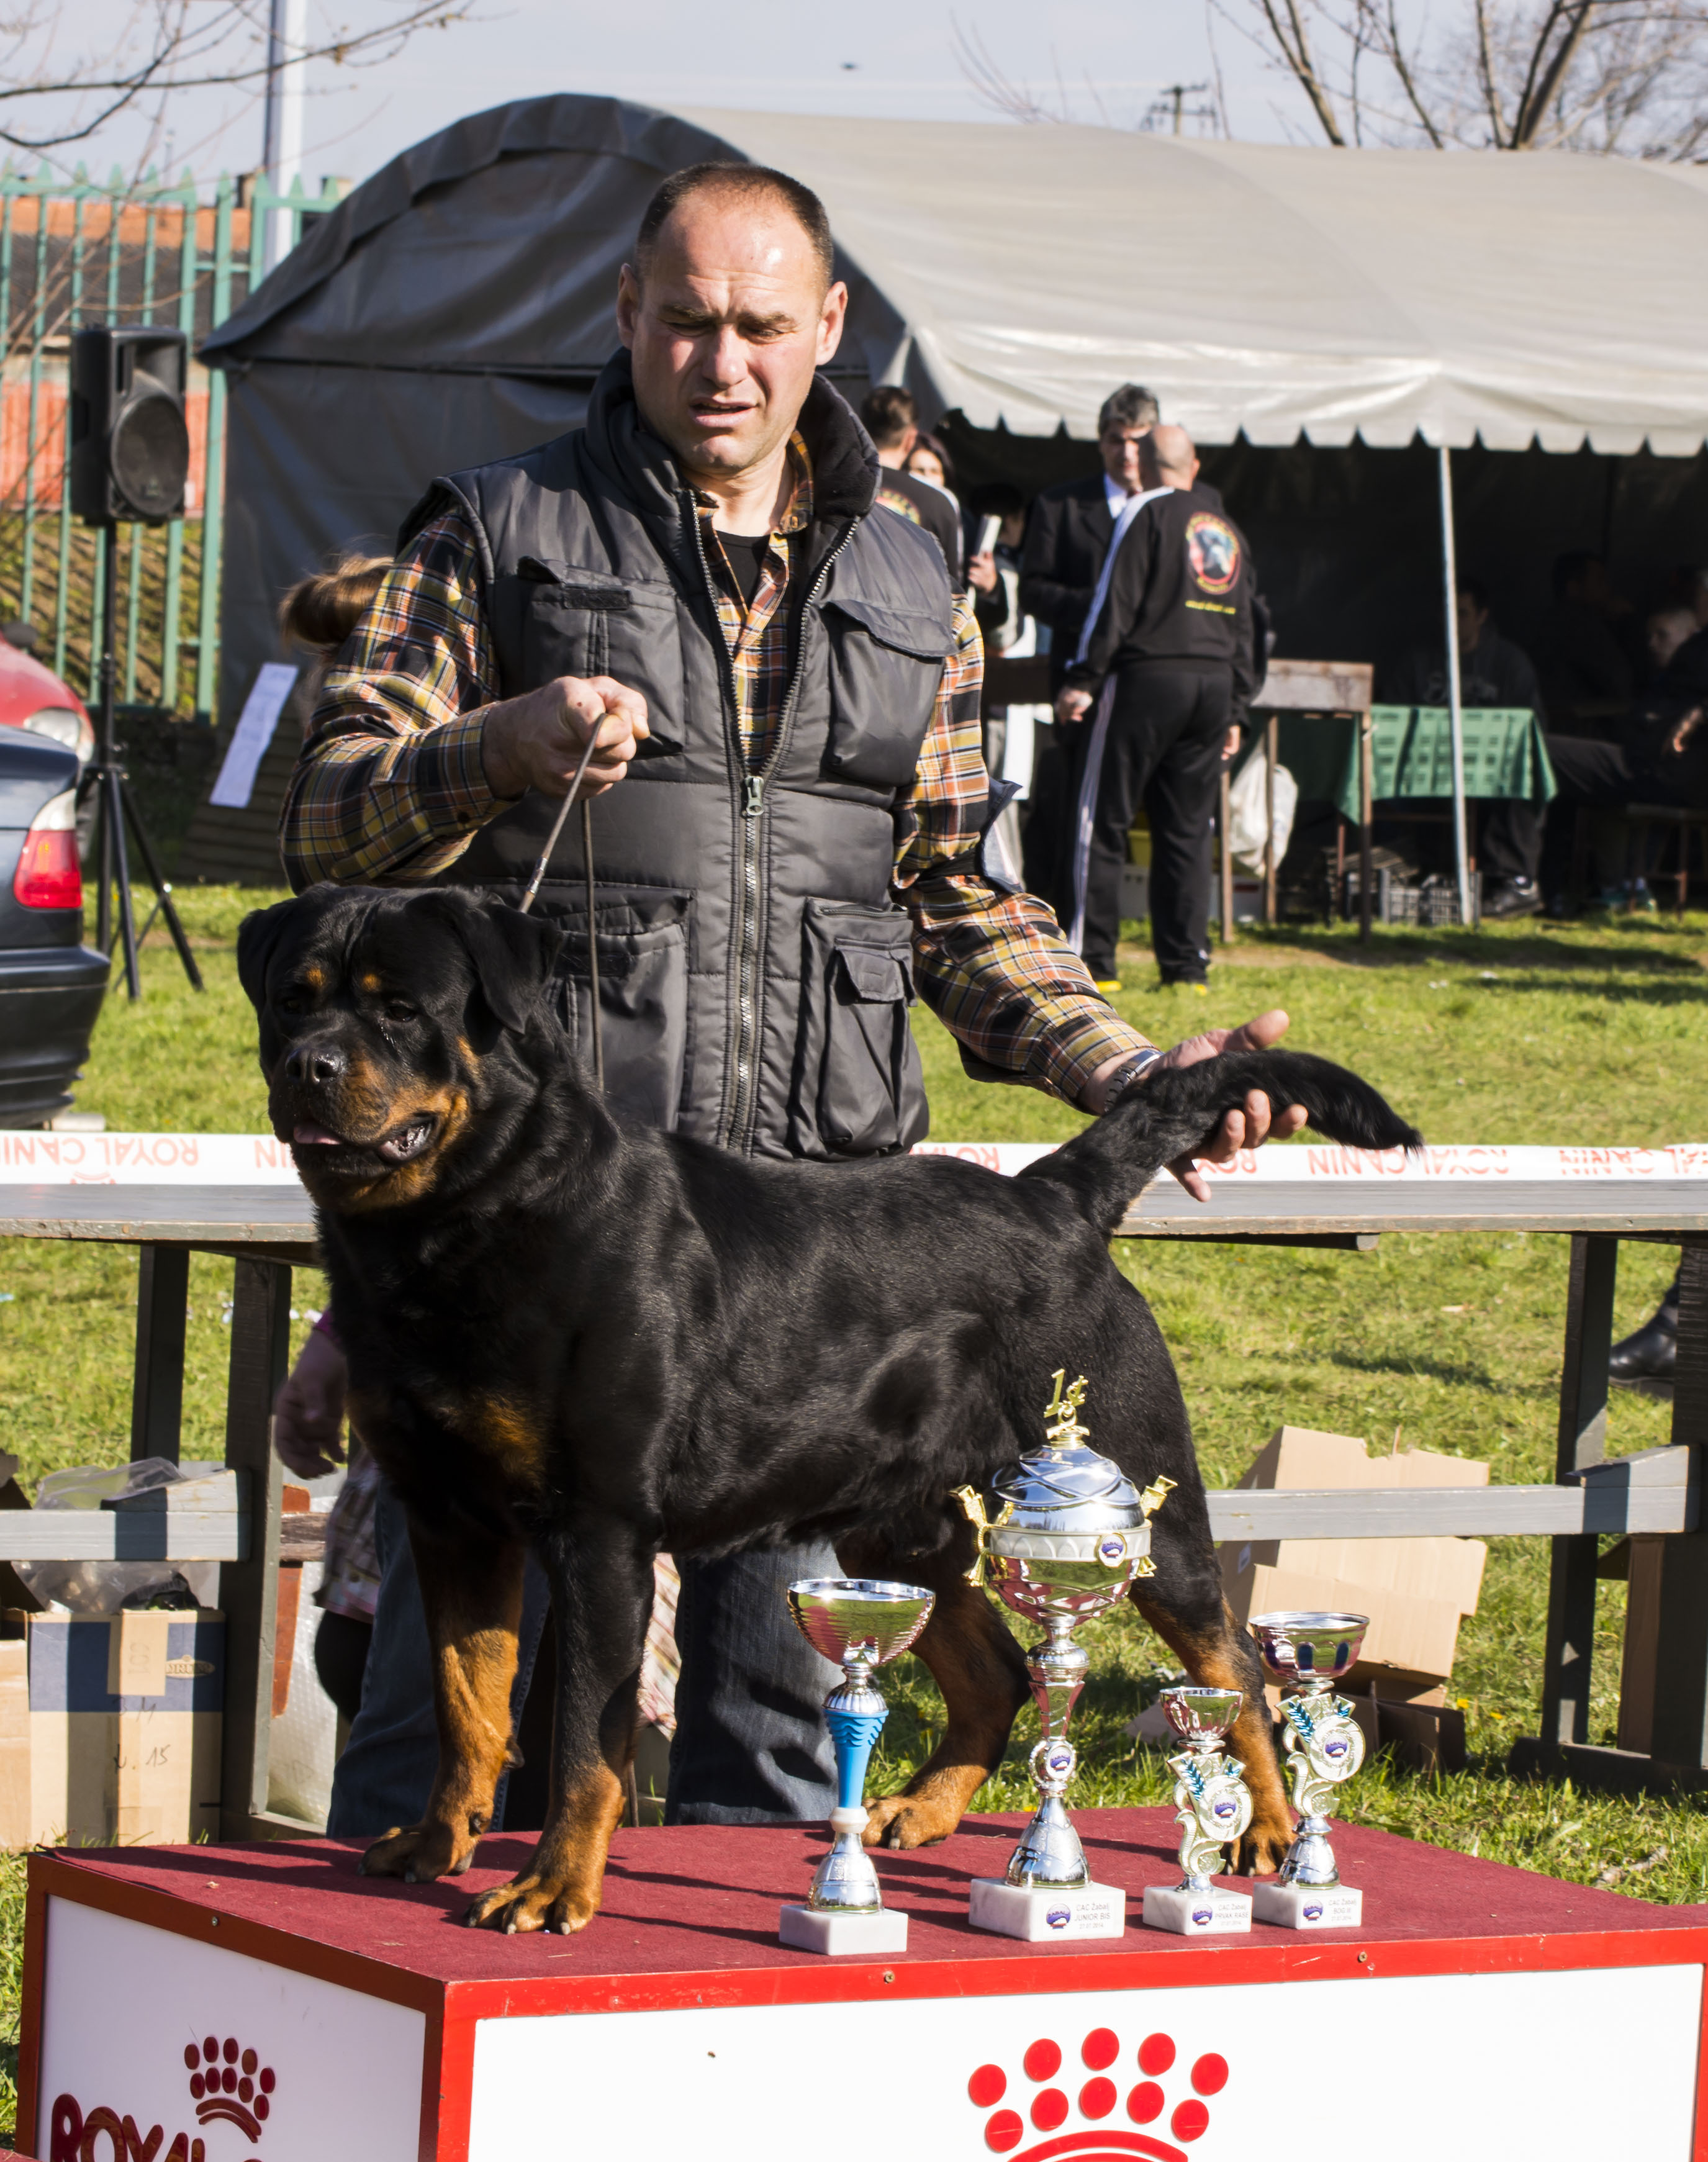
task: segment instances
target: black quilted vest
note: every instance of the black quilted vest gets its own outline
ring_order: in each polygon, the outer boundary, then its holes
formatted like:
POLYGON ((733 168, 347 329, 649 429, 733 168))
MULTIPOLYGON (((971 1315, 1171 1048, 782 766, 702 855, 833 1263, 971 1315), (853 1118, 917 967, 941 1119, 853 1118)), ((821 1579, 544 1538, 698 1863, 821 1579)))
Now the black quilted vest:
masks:
MULTIPOLYGON (((816 382, 798 424, 813 459, 814 520, 794 603, 792 680, 782 728, 761 774, 746 772, 738 741, 733 676, 691 494, 665 448, 639 420, 626 352, 603 370, 582 429, 520 456, 440 480, 405 525, 401 541, 448 507, 471 520, 480 551, 486 610, 506 697, 561 675, 610 676, 646 697, 652 744, 591 810, 607 1093, 651 1124, 767 1157, 852 1157, 904 1148, 924 1136, 927 1111, 906 1010, 913 1000, 909 918, 891 900, 898 795, 911 781, 953 637, 951 593, 938 546, 918 527, 873 506, 876 457, 849 408, 828 384, 816 382)), ((582 1052, 589 1035, 588 932, 578 812, 568 818, 536 906, 567 929, 561 1010, 582 1052)), ((532 792, 485 825, 445 879, 518 897, 559 805, 532 792)))

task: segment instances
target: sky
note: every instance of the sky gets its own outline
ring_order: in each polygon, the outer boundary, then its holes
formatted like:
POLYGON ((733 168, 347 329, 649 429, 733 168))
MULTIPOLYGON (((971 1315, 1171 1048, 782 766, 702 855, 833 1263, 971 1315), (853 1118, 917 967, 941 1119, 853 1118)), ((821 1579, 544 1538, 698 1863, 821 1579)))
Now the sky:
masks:
MULTIPOLYGON (((1000 70, 1080 121, 1138 126, 1168 85, 1208 86, 1219 67, 1234 134, 1246 139, 1278 141, 1308 135, 1298 95, 1225 20, 1212 23, 1201 0, 1130 0, 1120 6, 1082 0, 864 0, 856 7, 778 8, 774 0, 468 0, 468 18, 442 30, 422 31, 383 66, 308 65, 303 167, 311 187, 325 173, 363 180, 399 152, 465 114, 519 98, 562 91, 613 94, 645 102, 918 119, 993 120, 957 55, 957 38, 974 36, 1000 70)), ((187 165, 201 179, 260 163, 262 125, 259 95, 248 88, 184 91, 107 124, 87 142, 51 154, 56 165, 86 159, 92 173, 156 162, 171 172, 187 165)), ((46 68, 81 52, 114 51, 148 0, 48 0, 58 27, 32 57, 46 68)), ((375 24, 392 12, 381 0, 309 0, 311 36, 375 24)), ((1187 133, 1206 132, 1207 88, 1187 97, 1187 133)))

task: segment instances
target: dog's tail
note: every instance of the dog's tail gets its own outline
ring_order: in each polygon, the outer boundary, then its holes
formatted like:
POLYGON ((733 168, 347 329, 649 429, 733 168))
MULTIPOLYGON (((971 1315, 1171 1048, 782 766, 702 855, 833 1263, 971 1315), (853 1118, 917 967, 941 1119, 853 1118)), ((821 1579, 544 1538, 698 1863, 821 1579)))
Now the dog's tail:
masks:
POLYGON ((1277 1113, 1296 1105, 1305 1109, 1310 1125, 1335 1143, 1373 1150, 1422 1148, 1422 1136, 1399 1116, 1375 1089, 1348 1070, 1313 1055, 1271 1050, 1224 1054, 1178 1070, 1156 1070, 1110 1112, 1060 1149, 1029 1166, 1020 1176, 1052 1180, 1069 1188, 1082 1214, 1105 1236, 1112 1235, 1132 1201, 1162 1167, 1203 1147, 1228 1110, 1242 1108, 1249 1091, 1262 1090, 1277 1113))

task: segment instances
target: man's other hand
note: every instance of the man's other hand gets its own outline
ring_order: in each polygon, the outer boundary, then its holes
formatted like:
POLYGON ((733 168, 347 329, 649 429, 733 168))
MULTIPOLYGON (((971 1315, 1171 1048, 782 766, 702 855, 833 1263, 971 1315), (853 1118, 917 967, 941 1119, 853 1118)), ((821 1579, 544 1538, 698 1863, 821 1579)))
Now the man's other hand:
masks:
POLYGON ((1055 709, 1057 722, 1064 724, 1079 723, 1090 709, 1094 702, 1090 693, 1082 689, 1066 688, 1057 697, 1055 709))
POLYGON ((999 582, 999 574, 994 552, 989 551, 974 554, 967 561, 967 572, 969 582, 975 588, 987 593, 995 593, 999 582))
POLYGON ((273 1436, 274 1449, 286 1468, 306 1480, 334 1472, 346 1456, 341 1443, 348 1371, 342 1350, 322 1329, 311 1333, 291 1371, 278 1393, 274 1407, 273 1436))
POLYGON ((1230 724, 1225 737, 1221 753, 1221 758, 1224 764, 1230 762, 1239 752, 1242 740, 1242 732, 1239 723, 1230 724))
MULTIPOLYGON (((1229 1162, 1242 1147, 1259 1147, 1268 1137, 1284 1138, 1298 1131, 1305 1123, 1305 1111, 1298 1105, 1273 1117, 1267 1094, 1253 1089, 1247 1094, 1243 1108, 1226 1113, 1214 1136, 1194 1155, 1177 1160, 1167 1167, 1193 1198, 1202 1203, 1209 1200, 1209 1188, 1194 1162, 1229 1162)), ((1279 1040, 1290 1024, 1286 1012, 1272 1009, 1237 1028, 1207 1030, 1173 1047, 1149 1069, 1152 1075, 1166 1068, 1183 1068, 1225 1052, 1267 1048, 1279 1040)), ((1095 1075, 1083 1099, 1086 1108, 1099 1112, 1105 1109, 1108 1083, 1126 1061, 1126 1054, 1112 1060, 1095 1075)))
POLYGON ((645 700, 642 695, 605 676, 584 680, 565 675, 517 697, 494 704, 484 713, 481 742, 483 763, 488 786, 499 798, 517 798, 531 787, 560 798, 567 793, 590 737, 597 732, 597 745, 582 791, 588 797, 603 792, 622 779, 640 740, 649 734, 645 700))

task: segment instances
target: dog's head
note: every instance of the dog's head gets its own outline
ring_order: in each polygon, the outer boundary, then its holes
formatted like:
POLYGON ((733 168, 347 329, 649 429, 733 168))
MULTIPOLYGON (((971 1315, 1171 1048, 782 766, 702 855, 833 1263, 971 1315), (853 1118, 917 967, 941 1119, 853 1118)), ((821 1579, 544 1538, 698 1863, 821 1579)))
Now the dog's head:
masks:
POLYGON ((309 1191, 321 1206, 346 1212, 401 1205, 432 1192, 459 1152, 466 1155, 474 1115, 533 1085, 530 1070, 519 1056, 521 1039, 544 1016, 543 995, 561 937, 535 917, 451 888, 405 893, 321 885, 244 920, 237 942, 240 980, 260 1016, 259 1051, 274 1133, 290 1145, 309 1191))

